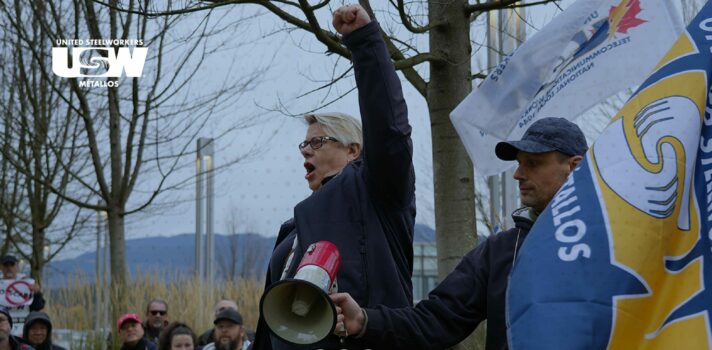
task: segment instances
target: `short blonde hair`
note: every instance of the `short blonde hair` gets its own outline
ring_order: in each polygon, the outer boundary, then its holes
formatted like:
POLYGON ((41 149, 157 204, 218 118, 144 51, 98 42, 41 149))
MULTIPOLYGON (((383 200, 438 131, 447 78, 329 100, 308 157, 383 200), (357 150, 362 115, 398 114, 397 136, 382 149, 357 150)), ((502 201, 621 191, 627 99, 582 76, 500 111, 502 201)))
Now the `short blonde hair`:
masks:
POLYGON ((361 121, 345 113, 333 112, 328 112, 326 113, 309 114, 304 116, 304 118, 308 125, 318 123, 326 135, 336 138, 340 142, 345 145, 356 144, 362 145, 363 141, 362 126, 361 121))

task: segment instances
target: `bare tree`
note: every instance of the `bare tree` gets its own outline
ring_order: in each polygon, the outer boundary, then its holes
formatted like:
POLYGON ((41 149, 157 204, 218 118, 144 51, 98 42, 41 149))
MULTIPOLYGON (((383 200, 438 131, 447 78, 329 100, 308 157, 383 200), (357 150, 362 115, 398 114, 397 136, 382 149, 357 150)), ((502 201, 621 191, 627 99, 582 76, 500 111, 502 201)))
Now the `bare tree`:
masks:
MULTIPOLYGON (((0 159, 0 216, 2 227, 2 245, 0 248, 0 254, 7 254, 11 246, 12 237, 17 227, 20 215, 20 213, 24 213, 21 207, 21 192, 19 179, 19 175, 15 170, 10 161, 4 155, 0 159)), ((2 111, 2 120, 0 124, 3 140, 11 139, 12 131, 10 127, 13 115, 10 111, 14 103, 14 99, 17 93, 16 89, 3 89, 0 95, 0 105, 7 107, 2 111)), ((0 40, 0 67, 8 67, 13 59, 11 55, 12 47, 11 33, 3 32, 2 42, 0 40)), ((3 86, 11 86, 13 79, 13 75, 9 69, 0 69, 0 83, 3 86)), ((8 153, 12 146, 9 142, 2 142, 0 146, 3 154, 8 153)))
POLYGON ((218 264, 220 272, 225 278, 227 281, 232 282, 237 278, 238 260, 238 253, 239 245, 238 238, 240 221, 238 218, 238 211, 233 206, 226 215, 225 228, 228 241, 227 248, 227 252, 223 249, 222 254, 218 254, 218 264))
MULTIPOLYGON (((4 255, 8 253, 14 236, 18 230, 18 227, 21 223, 21 216, 25 214, 22 205, 25 203, 21 201, 21 187, 18 173, 7 158, 3 156, 0 159, 0 220, 2 231, 2 244, 0 247, 0 254, 4 255)), ((10 117, 9 113, 3 113, 3 119, 1 125, 3 139, 8 139, 10 136, 10 129, 8 128, 10 117)), ((1 146, 4 154, 11 147, 9 143, 4 142, 1 146)), ((6 82, 4 71, 0 82, 4 87, 6 82)))
MULTIPOLYGON (((210 88, 196 87, 191 84, 208 55, 221 44, 210 45, 207 39, 235 24, 228 16, 209 13, 200 21, 184 22, 185 17, 157 18, 129 13, 121 13, 109 7, 97 6, 91 1, 50 2, 35 0, 17 0, 18 7, 37 18, 32 28, 40 32, 41 40, 34 40, 25 15, 19 17, 6 6, 1 5, 5 20, 37 59, 43 55, 37 48, 63 45, 62 39, 79 39, 101 40, 107 39, 129 40, 150 50, 141 77, 100 78, 100 87, 85 82, 96 78, 49 79, 52 73, 42 70, 49 82, 47 88, 57 93, 71 111, 66 117, 78 123, 82 141, 73 145, 79 154, 87 154, 87 166, 77 169, 68 168, 58 159, 53 159, 69 173, 68 181, 76 181, 77 187, 71 193, 50 185, 53 193, 78 207, 107 213, 112 291, 116 297, 113 313, 118 313, 126 305, 125 294, 121 292, 127 277, 125 250, 125 217, 149 207, 162 192, 189 184, 189 176, 175 176, 179 171, 192 165, 189 155, 194 155, 194 142, 199 134, 204 131, 209 119, 234 107, 241 92, 251 88, 261 72, 257 70, 237 79, 229 71, 222 81, 213 81, 210 88)), ((236 118, 222 124, 219 133, 212 136, 218 139, 254 121, 236 118)), ((81 57, 86 63, 107 58, 108 50, 84 51, 90 57, 81 57)), ((131 8, 149 5, 148 0, 122 2, 131 8)), ((109 47, 116 55, 125 44, 112 40, 109 47)), ((56 155, 68 145, 50 143, 49 147, 56 155)), ((92 75, 104 73, 111 67, 101 65, 92 75)))
POLYGON ((225 215, 225 227, 227 238, 227 245, 219 248, 217 252, 218 260, 218 265, 220 272, 228 281, 233 282, 240 279, 257 278, 261 278, 264 271, 264 267, 261 263, 265 260, 264 252, 268 249, 254 232, 250 219, 243 215, 237 206, 232 204, 225 215))
POLYGON ((14 174, 17 194, 10 202, 21 208, 26 208, 23 213, 6 211, 10 218, 5 221, 19 220, 25 223, 23 230, 18 230, 7 240, 23 258, 30 262, 30 275, 41 284, 44 265, 53 258, 80 232, 86 217, 82 217, 79 208, 68 214, 71 219, 50 229, 61 211, 65 200, 61 197, 69 188, 70 170, 84 165, 77 161, 80 157, 76 144, 79 131, 79 123, 72 110, 62 99, 58 91, 67 91, 68 85, 58 82, 58 78, 50 76, 43 69, 48 66, 51 47, 41 45, 42 33, 36 29, 40 24, 38 18, 45 10, 41 3, 31 12, 25 11, 25 2, 17 0, 3 8, 4 44, 7 48, 2 75, 11 79, 12 84, 2 84, 3 94, 11 99, 8 104, 2 104, 4 138, 0 141, 4 162, 14 168, 9 173, 14 174), (7 20, 11 16, 21 19, 29 24, 21 31, 15 29, 7 20))

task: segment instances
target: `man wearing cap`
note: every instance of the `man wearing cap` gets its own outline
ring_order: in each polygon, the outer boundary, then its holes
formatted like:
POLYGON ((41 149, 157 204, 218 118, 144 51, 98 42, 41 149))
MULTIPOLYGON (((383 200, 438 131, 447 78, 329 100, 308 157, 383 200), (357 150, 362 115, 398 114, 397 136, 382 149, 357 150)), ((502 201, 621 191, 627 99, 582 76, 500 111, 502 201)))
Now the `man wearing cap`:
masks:
POLYGON ((202 350, 245 350, 249 349, 250 341, 246 339, 243 327, 243 320, 241 315, 236 309, 230 308, 226 308, 217 314, 214 321, 215 329, 214 338, 214 342, 206 345, 202 350))
POLYGON ((11 335, 12 323, 12 319, 10 315, 9 309, 4 307, 0 306, 0 350, 34 350, 34 348, 29 345, 22 342, 20 338, 11 335))
POLYGON ((532 124, 520 141, 499 142, 495 149, 496 156, 504 160, 515 160, 519 163, 513 177, 519 182, 521 203, 525 206, 512 213, 515 224, 514 228, 492 235, 465 256, 456 268, 429 294, 429 298, 412 307, 390 309, 382 306, 372 309, 363 309, 346 293, 335 294, 330 297, 340 309, 334 333, 340 336, 356 336, 367 347, 382 349, 445 349, 457 344, 471 334, 483 320, 487 320, 486 350, 508 349, 506 330, 505 307, 506 292, 510 270, 520 248, 534 222, 582 159, 587 149, 585 137, 576 125, 562 118, 544 118, 532 124))
MULTIPOLYGON (((239 311, 237 303, 233 300, 227 299, 222 299, 215 304, 214 311, 215 318, 222 311, 229 308, 234 309, 239 311)), ((202 335, 197 338, 197 346, 204 346, 214 341, 215 329, 214 327, 202 333, 202 335)), ((248 329, 243 326, 243 329, 245 333, 245 339, 252 341, 254 340, 254 331, 248 329)))
POLYGON ((121 350, 156 350, 157 348, 156 344, 144 338, 144 331, 140 317, 134 313, 128 313, 130 314, 125 314, 120 317, 117 322, 117 327, 119 331, 119 337, 122 343, 121 350))
MULTIPOLYGON (((19 261, 14 255, 4 255, 0 260, 0 268, 2 271, 3 275, 2 279, 14 280, 26 278, 24 275, 19 273, 19 261)), ((38 285, 34 283, 29 286, 33 292, 33 300, 29 307, 29 311, 39 311, 43 309, 45 304, 45 301, 38 285)))

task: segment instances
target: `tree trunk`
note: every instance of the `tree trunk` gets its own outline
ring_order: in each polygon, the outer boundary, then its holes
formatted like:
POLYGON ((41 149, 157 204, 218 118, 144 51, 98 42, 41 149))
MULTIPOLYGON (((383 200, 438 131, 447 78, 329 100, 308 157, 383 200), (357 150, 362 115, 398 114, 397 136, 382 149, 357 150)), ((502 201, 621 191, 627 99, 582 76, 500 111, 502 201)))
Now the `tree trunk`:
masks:
POLYGON ((430 31, 430 43, 431 51, 444 53, 448 62, 442 64, 432 63, 430 69, 430 79, 427 98, 430 115, 433 150, 435 213, 437 233, 438 273, 441 280, 452 271, 463 255, 474 246, 476 235, 475 223, 473 166, 449 118, 449 114, 471 90, 469 22, 462 9, 466 1, 459 0, 451 2, 430 1, 430 22, 445 21, 446 25, 440 26, 430 31))
POLYGON ((121 208, 110 208, 108 215, 110 254, 111 279, 112 285, 120 284, 124 285, 127 279, 127 273, 125 257, 124 217, 119 212, 121 208))
MULTIPOLYGON (((465 254, 474 247, 476 236, 474 197, 474 177, 472 164, 449 118, 450 113, 471 90, 471 47, 469 33, 470 20, 463 9, 467 4, 466 0, 446 1, 429 1, 429 23, 441 22, 445 24, 434 28, 429 33, 430 52, 443 54, 446 59, 444 63, 433 62, 430 66, 430 80, 427 92, 427 99, 431 121, 435 214, 435 221, 437 236, 438 276, 441 281, 451 272, 465 254)), ((477 340, 470 337, 454 348, 458 349, 477 349, 477 340)))
POLYGON ((34 279, 38 285, 42 285, 42 272, 45 260, 44 259, 44 246, 45 248, 44 239, 44 233, 42 229, 38 227, 39 225, 33 223, 32 234, 32 250, 30 262, 30 277, 34 279))
MULTIPOLYGON (((110 272, 111 276, 110 283, 110 291, 111 309, 110 314, 112 320, 117 320, 120 315, 128 311, 128 300, 127 296, 131 293, 126 289, 127 273, 125 255, 125 251, 124 218, 122 214, 123 207, 109 205, 108 219, 110 266, 110 272)), ((115 342, 111 345, 115 346, 119 343, 115 342)), ((116 328, 113 334, 118 334, 116 328)), ((118 336, 111 340, 118 340, 118 336)), ((111 324, 116 325, 113 321, 111 324)))

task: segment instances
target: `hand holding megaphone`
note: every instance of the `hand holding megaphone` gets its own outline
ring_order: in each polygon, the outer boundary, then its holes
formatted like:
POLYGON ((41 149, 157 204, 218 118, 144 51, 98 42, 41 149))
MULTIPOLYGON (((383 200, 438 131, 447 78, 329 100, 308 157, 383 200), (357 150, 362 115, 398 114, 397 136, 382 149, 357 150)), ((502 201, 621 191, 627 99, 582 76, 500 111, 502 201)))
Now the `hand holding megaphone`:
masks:
POLYGON ((277 336, 289 342, 297 344, 313 344, 322 340, 334 331, 337 311, 328 294, 336 291, 336 276, 341 263, 341 257, 337 248, 333 243, 326 241, 320 241, 308 247, 298 267, 294 278, 283 279, 271 285, 264 294, 260 303, 260 311, 269 329, 277 336))
POLYGON ((366 316, 365 312, 353 298, 347 293, 337 293, 329 295, 332 302, 335 304, 337 313, 337 319, 335 327, 334 334, 340 337, 346 337, 349 335, 358 335, 362 332, 366 322, 366 316))

